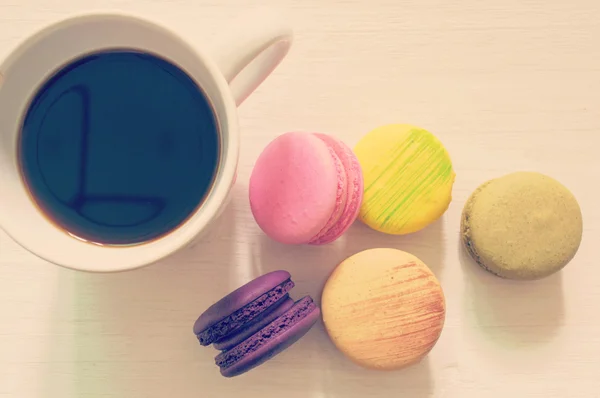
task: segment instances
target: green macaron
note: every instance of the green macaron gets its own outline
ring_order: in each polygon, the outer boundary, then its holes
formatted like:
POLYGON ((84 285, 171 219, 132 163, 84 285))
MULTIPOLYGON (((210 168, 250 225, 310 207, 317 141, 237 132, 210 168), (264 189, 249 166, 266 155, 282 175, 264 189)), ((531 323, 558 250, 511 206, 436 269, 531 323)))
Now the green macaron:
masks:
POLYGON ((476 189, 467 201, 463 210, 461 224, 462 241, 472 258, 484 269, 498 276, 511 279, 529 280, 542 278, 560 270, 575 256, 581 241, 583 227, 581 210, 576 199, 568 189, 554 179, 539 173, 531 172, 516 172, 486 182, 476 189))

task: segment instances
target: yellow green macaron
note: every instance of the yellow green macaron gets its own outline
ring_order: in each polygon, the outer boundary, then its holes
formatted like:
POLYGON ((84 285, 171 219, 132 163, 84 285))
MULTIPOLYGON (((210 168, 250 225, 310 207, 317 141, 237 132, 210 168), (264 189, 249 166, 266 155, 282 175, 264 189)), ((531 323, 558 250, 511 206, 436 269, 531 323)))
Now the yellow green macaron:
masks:
POLYGON ((462 215, 461 229, 463 242, 469 254, 484 269, 498 276, 511 279, 529 280, 542 278, 560 270, 575 256, 581 241, 583 228, 582 214, 577 200, 567 188, 551 177, 535 172, 515 172, 486 182, 476 189, 466 203, 462 215))
POLYGON ((354 150, 363 171, 364 179, 364 194, 359 216, 360 220, 370 227, 378 231, 390 234, 401 235, 418 231, 439 218, 447 209, 451 201, 452 188, 455 178, 455 174, 449 154, 438 138, 426 130, 408 124, 393 124, 380 127, 367 134, 359 141, 354 150))

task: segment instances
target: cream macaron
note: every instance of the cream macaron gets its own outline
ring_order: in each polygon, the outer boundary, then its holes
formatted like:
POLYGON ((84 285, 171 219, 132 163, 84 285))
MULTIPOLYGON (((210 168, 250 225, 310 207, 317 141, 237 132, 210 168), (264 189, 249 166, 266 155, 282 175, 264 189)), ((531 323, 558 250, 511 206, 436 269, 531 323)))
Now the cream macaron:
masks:
POLYGON ((440 336, 445 321, 445 300, 441 286, 432 272, 423 262, 413 255, 399 250, 386 248, 378 248, 363 251, 348 258, 338 265, 327 281, 322 296, 322 314, 326 329, 335 346, 354 362, 366 368, 385 370, 397 369, 417 362, 432 349, 440 336))

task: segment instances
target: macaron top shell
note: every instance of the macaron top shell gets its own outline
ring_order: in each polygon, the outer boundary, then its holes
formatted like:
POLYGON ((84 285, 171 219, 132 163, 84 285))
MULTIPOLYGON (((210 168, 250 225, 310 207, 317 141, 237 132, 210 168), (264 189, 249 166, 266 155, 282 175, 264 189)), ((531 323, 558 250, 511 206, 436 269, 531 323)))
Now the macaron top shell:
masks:
POLYGON ((484 183, 471 196, 467 202, 463 211, 461 226, 464 242, 470 254, 483 268, 501 277, 526 280, 542 278, 560 270, 575 256, 582 238, 583 226, 581 210, 576 199, 569 190, 553 178, 534 172, 516 172, 484 183))
POLYGON ((355 152, 364 173, 364 194, 359 219, 372 228, 385 233, 402 235, 418 231, 439 218, 447 209, 451 200, 451 193, 455 175, 449 155, 439 139, 426 130, 410 125, 395 124, 377 128, 363 137, 355 147, 355 152))
POLYGON ((287 281, 291 281, 291 275, 286 271, 280 270, 265 274, 251 281, 232 292, 211 306, 203 313, 200 316, 194 324, 193 331, 197 335, 219 322, 236 311, 251 303, 266 293, 287 281))
POLYGON ((250 180, 249 193, 251 209, 257 223, 266 234, 279 242, 291 244, 300 244, 307 243, 320 233, 327 224, 335 208, 341 185, 345 185, 345 181, 341 184, 338 177, 338 166, 335 153, 313 134, 300 132, 292 132, 280 136, 271 142, 260 155, 254 167, 250 180))
POLYGON ((324 325, 335 346, 357 364, 371 369, 388 370, 400 368, 418 361, 433 348, 441 333, 445 318, 445 299, 439 283, 429 268, 415 256, 399 250, 381 248, 367 250, 351 256, 338 265, 327 281, 323 293, 321 303, 324 325))

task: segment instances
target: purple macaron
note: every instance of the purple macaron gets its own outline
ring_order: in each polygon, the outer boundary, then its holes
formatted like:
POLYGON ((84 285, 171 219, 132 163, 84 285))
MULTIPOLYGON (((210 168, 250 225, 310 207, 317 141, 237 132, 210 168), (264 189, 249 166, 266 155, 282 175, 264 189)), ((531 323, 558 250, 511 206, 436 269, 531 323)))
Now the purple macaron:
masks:
POLYGON ((226 377, 232 377, 244 373, 268 360, 290 346, 308 332, 320 317, 320 310, 309 295, 295 302, 289 296, 289 292, 294 286, 289 273, 285 271, 275 271, 259 277, 234 291, 213 305, 200 316, 194 325, 194 332, 202 346, 213 344, 215 348, 222 351, 214 360, 220 368, 221 374, 226 377))

